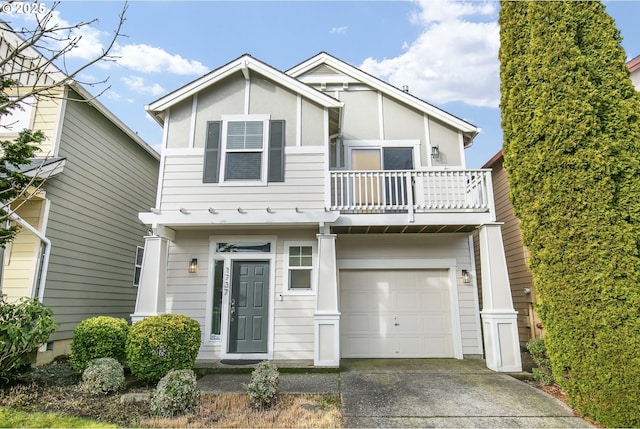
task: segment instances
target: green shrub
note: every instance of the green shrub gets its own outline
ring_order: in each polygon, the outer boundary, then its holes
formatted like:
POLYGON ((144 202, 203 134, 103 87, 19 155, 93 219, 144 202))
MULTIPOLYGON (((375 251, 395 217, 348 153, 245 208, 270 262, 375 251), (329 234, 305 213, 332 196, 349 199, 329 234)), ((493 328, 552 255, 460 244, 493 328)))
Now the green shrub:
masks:
POLYGON ((275 364, 269 361, 263 361, 258 364, 251 375, 251 381, 247 387, 247 391, 251 400, 252 404, 255 408, 263 409, 268 408, 276 403, 279 389, 279 372, 275 364))
POLYGON ((87 367, 82 374, 82 381, 80 387, 82 391, 93 394, 105 394, 118 391, 124 386, 125 379, 123 366, 114 358, 107 357, 93 360, 89 362, 87 367))
POLYGON ((70 359, 73 366, 77 371, 82 372, 87 368, 88 362, 94 359, 110 357, 115 359, 122 363, 125 363, 125 348, 129 327, 126 321, 123 319, 106 316, 99 316, 83 320, 74 328, 70 359))
POLYGON ((620 34, 602 2, 528 1, 502 1, 500 11, 501 110, 502 114, 504 168, 508 174, 511 200, 520 225, 536 290, 537 310, 545 330, 545 345, 553 370, 553 378, 567 396, 569 403, 576 412, 608 427, 640 427, 640 115, 640 97, 630 78, 620 34))
POLYGON ((542 384, 547 385, 551 384, 554 382, 551 365, 550 361, 546 353, 546 349, 543 338, 538 339, 532 339, 527 344, 527 349, 532 359, 537 366, 532 372, 535 380, 542 384))
POLYGON ((133 325, 130 330, 126 346, 127 361, 133 375, 145 381, 153 381, 158 380, 173 369, 192 369, 201 343, 201 334, 199 322, 186 316, 177 314, 165 314, 147 318, 133 325))
POLYGON ((195 373, 191 370, 185 369, 179 370, 172 370, 159 381, 150 401, 150 410, 153 415, 163 417, 170 417, 185 414, 197 410, 200 400, 200 392, 197 386, 195 373))
POLYGON ((56 329, 57 325, 53 318, 53 311, 49 308, 45 307, 36 299, 23 299, 15 303, 9 303, 0 298, 0 378, 9 378, 16 369, 27 363, 32 363, 27 360, 30 354, 34 353, 41 344, 46 343, 49 337, 56 329))

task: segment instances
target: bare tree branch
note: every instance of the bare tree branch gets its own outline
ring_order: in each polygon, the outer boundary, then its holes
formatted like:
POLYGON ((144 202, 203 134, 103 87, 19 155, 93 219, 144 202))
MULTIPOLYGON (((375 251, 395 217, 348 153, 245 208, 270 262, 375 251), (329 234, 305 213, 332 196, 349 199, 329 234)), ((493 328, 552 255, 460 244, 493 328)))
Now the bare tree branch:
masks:
MULTIPOLYGON (((56 1, 44 16, 37 17, 37 25, 35 30, 13 30, 14 34, 18 35, 23 41, 12 48, 5 57, 0 57, 0 80, 12 80, 18 82, 25 76, 35 76, 30 85, 19 85, 21 90, 17 96, 8 101, 0 102, 0 111, 10 109, 27 98, 36 95, 48 97, 55 97, 51 90, 73 82, 78 75, 88 68, 101 61, 116 61, 117 57, 111 54, 118 39, 125 36, 122 32, 122 28, 126 20, 125 15, 129 5, 125 2, 118 16, 118 23, 111 38, 101 54, 85 63, 81 66, 70 71, 65 68, 63 73, 55 64, 59 62, 63 62, 66 55, 78 46, 82 36, 71 36, 73 32, 96 22, 96 20, 86 21, 71 26, 50 25, 54 11, 60 3, 56 1), (65 43, 56 49, 52 48, 45 43, 47 39, 65 43), (44 51, 50 55, 43 55, 41 51, 44 51)), ((95 86, 105 83, 109 78, 96 82, 83 82, 84 85, 95 86)))

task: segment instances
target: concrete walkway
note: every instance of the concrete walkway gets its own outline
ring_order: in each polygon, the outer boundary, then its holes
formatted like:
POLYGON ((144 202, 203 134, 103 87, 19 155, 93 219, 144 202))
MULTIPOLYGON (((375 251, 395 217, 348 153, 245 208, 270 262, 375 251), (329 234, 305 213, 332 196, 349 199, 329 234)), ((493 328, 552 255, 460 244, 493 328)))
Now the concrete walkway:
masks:
MULTIPOLYGON (((374 360, 342 360, 340 373, 316 373, 306 374, 281 372, 281 392, 286 393, 333 393, 341 395, 344 428, 400 427, 481 428, 486 427, 517 428, 579 428, 592 427, 582 419, 573 415, 572 411, 560 401, 534 387, 505 374, 496 373, 486 368, 483 360, 477 359, 456 360, 452 359, 378 359, 374 360)), ((208 374, 198 380, 202 392, 246 392, 245 386, 249 381, 249 374, 208 374)))

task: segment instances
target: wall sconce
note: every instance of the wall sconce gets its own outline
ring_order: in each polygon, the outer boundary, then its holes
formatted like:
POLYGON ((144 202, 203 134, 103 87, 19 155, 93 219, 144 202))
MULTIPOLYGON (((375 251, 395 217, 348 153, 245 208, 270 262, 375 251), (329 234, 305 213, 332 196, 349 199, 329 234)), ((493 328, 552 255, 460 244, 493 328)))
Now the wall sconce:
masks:
POLYGON ((464 269, 462 271, 462 280, 464 284, 469 284, 471 281, 471 276, 469 271, 464 269))
POLYGON ((192 258, 189 264, 188 271, 188 272, 193 274, 198 272, 198 262, 197 258, 192 258))
POLYGON ((432 146, 431 151, 431 155, 433 159, 439 159, 440 153, 439 148, 436 144, 436 146, 432 146))

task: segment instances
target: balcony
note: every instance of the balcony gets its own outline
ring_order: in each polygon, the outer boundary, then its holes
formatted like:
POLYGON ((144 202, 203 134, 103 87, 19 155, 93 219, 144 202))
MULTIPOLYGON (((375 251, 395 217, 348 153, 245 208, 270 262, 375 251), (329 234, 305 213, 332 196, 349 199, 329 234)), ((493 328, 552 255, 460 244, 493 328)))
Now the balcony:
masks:
POLYGON ((330 171, 331 189, 329 209, 339 211, 344 214, 369 214, 408 213, 410 223, 414 221, 416 214, 441 212, 472 213, 494 213, 494 206, 490 170, 443 170, 421 171, 409 170, 387 171, 330 171))

